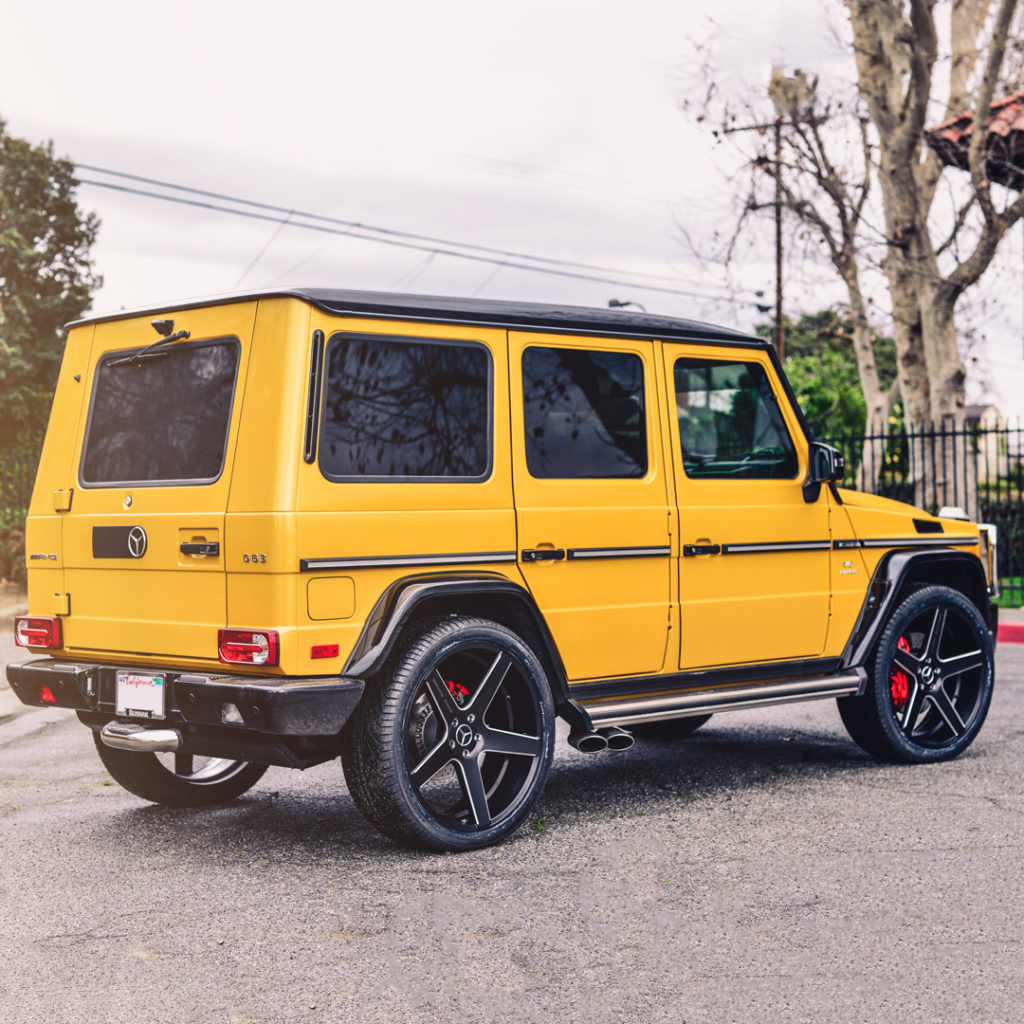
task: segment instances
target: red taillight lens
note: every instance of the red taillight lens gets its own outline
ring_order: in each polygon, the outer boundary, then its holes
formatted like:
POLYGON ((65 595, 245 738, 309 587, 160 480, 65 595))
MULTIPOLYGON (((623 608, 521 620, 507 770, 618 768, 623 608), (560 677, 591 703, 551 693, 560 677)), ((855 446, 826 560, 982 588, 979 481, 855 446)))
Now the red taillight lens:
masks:
POLYGON ((16 645, 24 647, 53 648, 61 648, 61 622, 59 618, 23 617, 16 617, 15 622, 15 639, 16 645))
POLYGON ((218 631, 218 646, 219 660, 226 663, 268 666, 278 665, 279 656, 279 637, 277 631, 257 630, 239 630, 223 629, 218 631))

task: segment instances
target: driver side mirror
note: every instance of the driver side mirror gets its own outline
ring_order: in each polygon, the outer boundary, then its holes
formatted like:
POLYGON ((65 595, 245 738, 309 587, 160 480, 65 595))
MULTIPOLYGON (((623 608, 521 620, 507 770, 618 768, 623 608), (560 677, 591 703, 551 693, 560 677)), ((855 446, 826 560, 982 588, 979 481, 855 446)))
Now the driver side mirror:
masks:
POLYGON ((819 442, 812 442, 809 451, 809 469, 807 479, 803 486, 804 501, 811 504, 818 500, 822 483, 831 483, 842 479, 845 473, 846 465, 844 456, 838 449, 819 442))

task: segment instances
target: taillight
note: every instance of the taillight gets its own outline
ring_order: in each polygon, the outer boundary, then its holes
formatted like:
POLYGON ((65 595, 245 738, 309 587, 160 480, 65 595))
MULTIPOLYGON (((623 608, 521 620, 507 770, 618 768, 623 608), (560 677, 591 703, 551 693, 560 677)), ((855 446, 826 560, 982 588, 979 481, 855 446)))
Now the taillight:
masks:
POLYGON ((51 648, 60 648, 62 635, 61 630, 61 622, 59 618, 26 617, 16 617, 15 622, 15 639, 16 645, 24 647, 51 648))
POLYGON ((219 660, 224 663, 273 666, 278 664, 279 654, 279 637, 277 631, 220 629, 218 633, 218 646, 219 660))

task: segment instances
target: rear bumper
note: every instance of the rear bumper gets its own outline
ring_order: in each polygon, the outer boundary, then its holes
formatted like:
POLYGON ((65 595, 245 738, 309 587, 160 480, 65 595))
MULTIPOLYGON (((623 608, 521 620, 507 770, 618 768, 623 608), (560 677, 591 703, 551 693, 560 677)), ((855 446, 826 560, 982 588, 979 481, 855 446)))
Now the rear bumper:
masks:
MULTIPOLYGON (((132 719, 150 728, 172 727, 197 736, 209 732, 259 737, 336 738, 363 695, 364 684, 362 680, 315 677, 257 677, 204 674, 139 667, 136 671, 164 675, 166 715, 160 719, 132 719)), ((33 706, 56 706, 75 709, 86 723, 97 726, 116 717, 116 673, 132 667, 69 662, 46 658, 7 666, 6 672, 13 691, 23 703, 33 706), (45 686, 53 700, 43 700, 42 695, 45 686)))

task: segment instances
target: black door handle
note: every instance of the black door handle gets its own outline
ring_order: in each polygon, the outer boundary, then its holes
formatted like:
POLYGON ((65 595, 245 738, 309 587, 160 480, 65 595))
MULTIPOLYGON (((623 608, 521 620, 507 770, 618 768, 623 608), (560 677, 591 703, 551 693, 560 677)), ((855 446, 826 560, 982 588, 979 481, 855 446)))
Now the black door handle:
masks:
POLYGON ((556 549, 523 549, 521 556, 522 562, 532 562, 546 560, 564 560, 566 553, 564 549, 558 548, 556 549))
POLYGON ((219 556, 220 550, 219 542, 211 542, 193 543, 185 542, 180 545, 180 553, 188 555, 196 555, 219 556))
POLYGON ((716 555, 721 553, 721 545, 717 544, 705 544, 703 545, 691 544, 683 546, 683 553, 684 557, 694 557, 700 555, 716 555))

